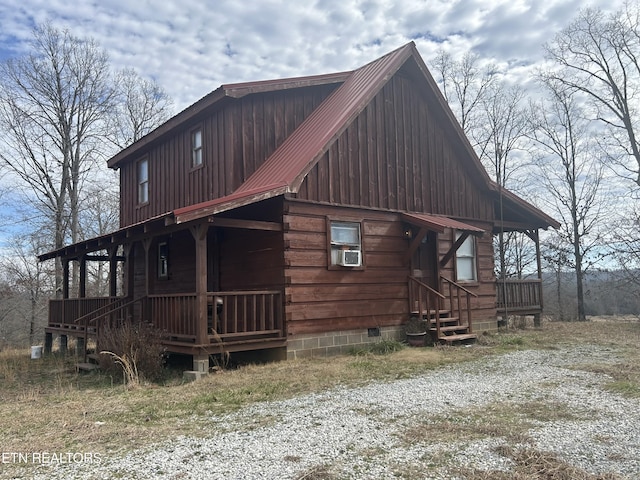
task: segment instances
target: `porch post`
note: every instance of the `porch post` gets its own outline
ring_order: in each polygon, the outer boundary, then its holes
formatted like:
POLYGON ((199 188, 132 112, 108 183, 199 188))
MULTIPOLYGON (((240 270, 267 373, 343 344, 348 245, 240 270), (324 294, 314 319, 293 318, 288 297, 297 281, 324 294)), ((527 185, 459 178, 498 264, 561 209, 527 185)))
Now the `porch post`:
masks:
POLYGON ((109 258, 109 294, 111 297, 115 297, 117 293, 117 247, 113 247, 108 250, 109 258))
POLYGON ((130 299, 133 299, 134 290, 134 276, 135 274, 133 261, 134 259, 133 253, 134 249, 133 242, 128 244, 124 245, 125 267, 126 269, 124 285, 124 295, 130 299))
POLYGON ((143 244, 145 253, 145 276, 144 274, 145 282, 145 295, 149 296, 150 292, 150 265, 149 252, 152 241, 151 237, 143 240, 143 244))
MULTIPOLYGON (((196 345, 204 345, 208 343, 207 312, 207 269, 208 265, 207 256, 207 236, 209 227, 208 223, 201 223, 189 228, 195 241, 195 252, 196 256, 195 261, 196 299, 196 345)), ((202 374, 208 373, 209 367, 209 356, 207 352, 193 356, 193 370, 202 374)))
POLYGON ((69 258, 62 259, 63 267, 63 282, 62 289, 63 287, 62 295, 63 299, 69 299, 69 281, 70 275, 69 262, 69 258))
POLYGON ((190 228, 195 241, 196 264, 195 268, 196 282, 196 316, 197 320, 196 339, 196 343, 201 345, 207 342, 208 338, 207 323, 207 244, 208 223, 202 223, 190 228))
POLYGON ((86 298, 86 287, 87 271, 87 267, 86 269, 87 263, 86 256, 82 255, 80 258, 80 277, 79 282, 80 280, 79 291, 79 298, 86 298))
MULTIPOLYGON (((539 228, 531 232, 535 242, 538 277, 540 281, 539 287, 540 289, 539 293, 540 297, 539 300, 541 309, 543 309, 542 281, 542 276, 541 257, 539 235, 539 228)), ((541 313, 534 314, 534 327, 541 327, 541 313)))

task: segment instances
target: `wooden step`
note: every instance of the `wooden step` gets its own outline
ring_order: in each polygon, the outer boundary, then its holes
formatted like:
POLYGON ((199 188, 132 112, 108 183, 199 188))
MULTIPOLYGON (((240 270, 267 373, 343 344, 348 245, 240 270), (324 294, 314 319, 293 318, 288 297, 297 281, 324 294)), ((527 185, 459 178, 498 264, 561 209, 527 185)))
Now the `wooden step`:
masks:
MULTIPOLYGON (((459 319, 458 317, 450 317, 442 318, 441 316, 440 321, 441 326, 449 326, 458 325, 460 324, 459 319)), ((435 319, 431 319, 429 322, 431 327, 435 327, 436 323, 437 323, 435 319)))
POLYGON ((99 368, 97 364, 93 363, 89 363, 81 362, 76 364, 76 371, 83 371, 88 372, 96 370, 99 368))
POLYGON ((453 342, 469 340, 478 338, 477 337, 477 335, 472 333, 469 333, 465 334, 457 334, 441 336, 439 337, 439 341, 449 342, 449 343, 453 342))
MULTIPOLYGON (((430 318, 435 317, 436 313, 436 309, 433 309, 429 310, 423 310, 422 313, 423 318, 427 318, 426 319, 430 318)), ((440 317, 447 317, 451 314, 450 310, 443 309, 438 311, 440 317)), ((415 310, 410 313, 415 316, 419 316, 420 314, 419 310, 415 310)))
POLYGON ((93 363, 98 364, 100 360, 100 354, 98 353, 90 353, 86 355, 87 359, 90 363, 93 363))
MULTIPOLYGON (((468 326, 464 325, 450 325, 448 326, 441 326, 440 329, 441 332, 447 332, 464 331, 468 331, 468 326)), ((438 330, 435 326, 430 327, 430 331, 435 332, 438 330)))

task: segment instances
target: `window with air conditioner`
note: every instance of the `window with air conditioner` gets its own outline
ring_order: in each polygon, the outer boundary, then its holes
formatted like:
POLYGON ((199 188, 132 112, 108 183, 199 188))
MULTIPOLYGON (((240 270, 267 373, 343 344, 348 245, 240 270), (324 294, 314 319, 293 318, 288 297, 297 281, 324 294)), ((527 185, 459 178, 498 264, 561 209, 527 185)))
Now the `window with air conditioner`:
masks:
POLYGON ((361 226, 361 222, 330 221, 330 265, 345 267, 361 267, 363 263, 362 251, 361 226))

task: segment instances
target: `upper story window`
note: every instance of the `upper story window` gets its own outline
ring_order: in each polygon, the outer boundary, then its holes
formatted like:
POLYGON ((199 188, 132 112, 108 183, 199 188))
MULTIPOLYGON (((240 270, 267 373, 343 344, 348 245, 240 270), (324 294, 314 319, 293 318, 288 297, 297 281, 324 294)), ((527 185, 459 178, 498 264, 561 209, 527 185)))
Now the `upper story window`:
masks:
POLYGON ((138 203, 141 204, 149 202, 149 180, 148 161, 146 158, 139 161, 137 165, 138 194, 138 203))
MULTIPOLYGON (((477 281, 477 272, 476 247, 475 236, 469 235, 456 252, 456 277, 457 281, 469 282, 473 282, 477 281)), ((456 232, 456 240, 458 240, 462 234, 461 232, 456 232)))
POLYGON ((330 221, 329 224, 330 239, 329 237, 330 251, 330 265, 346 266, 351 267, 358 267, 362 266, 362 253, 361 222, 356 222, 330 221))
POLYGON ((202 165, 203 161, 203 152, 202 133, 202 129, 197 129, 191 132, 191 166, 196 167, 202 165))

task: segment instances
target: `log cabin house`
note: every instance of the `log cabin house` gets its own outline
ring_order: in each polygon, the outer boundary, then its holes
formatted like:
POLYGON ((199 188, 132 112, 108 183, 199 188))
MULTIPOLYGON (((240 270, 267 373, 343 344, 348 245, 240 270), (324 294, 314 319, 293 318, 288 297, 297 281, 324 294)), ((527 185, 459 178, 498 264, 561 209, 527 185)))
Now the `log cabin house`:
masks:
POLYGON ((67 336, 74 336, 85 351, 87 337, 99 337, 103 322, 126 319, 148 321, 162 331, 167 351, 192 355, 194 370, 207 371, 210 354, 258 350, 292 358, 337 353, 381 337, 396 336, 412 314, 428 319, 435 341, 449 342, 474 338, 475 332, 496 329, 498 318, 509 312, 540 314, 542 307, 541 280, 496 282, 492 236, 501 231, 523 231, 538 245, 538 230, 559 226, 554 219, 490 180, 412 42, 356 70, 317 76, 223 85, 110 159, 107 165, 120 173, 120 229, 40 256, 40 260, 59 258, 64 268, 64 290, 60 299, 51 300, 44 350, 50 352, 54 334, 66 345, 67 336), (110 291, 107 297, 93 298, 86 296, 87 262, 102 261, 110 265, 110 291), (79 262, 80 279, 77 298, 70 298, 69 262, 79 262))

